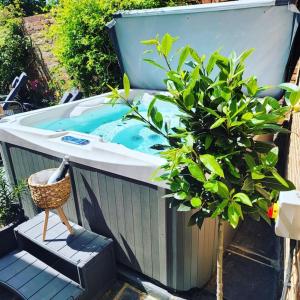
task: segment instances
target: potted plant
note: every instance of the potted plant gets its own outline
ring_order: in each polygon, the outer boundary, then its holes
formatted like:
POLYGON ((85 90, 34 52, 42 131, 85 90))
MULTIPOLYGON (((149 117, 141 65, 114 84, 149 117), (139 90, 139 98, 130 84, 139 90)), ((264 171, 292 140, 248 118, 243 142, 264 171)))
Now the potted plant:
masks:
POLYGON ((276 168, 278 157, 278 148, 272 143, 254 140, 254 136, 265 134, 273 134, 289 131, 276 124, 289 112, 290 106, 283 107, 272 97, 258 98, 259 93, 268 88, 258 86, 256 77, 243 78, 246 58, 253 52, 253 48, 238 55, 233 51, 228 58, 222 55, 217 50, 207 60, 188 45, 181 50, 176 68, 171 67, 170 52, 176 39, 167 33, 160 41, 158 37, 141 42, 154 48, 163 62, 145 59, 150 63, 163 70, 166 75, 165 83, 168 94, 157 94, 149 105, 147 115, 139 111, 139 102, 129 100, 130 92, 130 83, 126 73, 123 78, 124 91, 121 92, 112 87, 111 100, 112 105, 121 100, 132 109, 125 117, 139 120, 152 130, 164 137, 165 143, 154 146, 165 160, 165 164, 161 166, 156 180, 164 180, 170 187, 171 204, 181 211, 194 211, 188 224, 201 226, 205 218, 218 218, 217 299, 223 299, 222 278, 223 240, 224 223, 228 222, 235 229, 246 214, 257 220, 263 219, 270 224, 267 210, 278 198, 279 191, 294 189, 294 185, 279 174, 276 168), (179 126, 170 127, 169 123, 159 111, 158 101, 165 101, 178 108, 179 126))
POLYGON ((24 189, 25 185, 22 183, 12 188, 9 185, 5 176, 4 170, 0 168, 0 240, 5 241, 5 243, 0 243, 0 256, 16 248, 16 243, 13 230, 15 226, 19 224, 24 219, 24 215, 18 199, 21 193, 24 189))

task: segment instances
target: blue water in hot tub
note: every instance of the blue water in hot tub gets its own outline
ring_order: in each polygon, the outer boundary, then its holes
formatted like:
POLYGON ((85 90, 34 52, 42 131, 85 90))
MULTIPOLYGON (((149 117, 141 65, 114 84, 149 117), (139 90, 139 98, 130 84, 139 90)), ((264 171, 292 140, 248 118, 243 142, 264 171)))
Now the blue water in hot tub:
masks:
MULTIPOLYGON (((151 146, 158 144, 165 144, 166 142, 164 138, 144 126, 144 124, 136 120, 123 120, 124 115, 130 110, 125 104, 117 104, 113 106, 106 104, 94 110, 83 113, 79 116, 53 120, 37 124, 33 127, 54 131, 75 131, 99 136, 106 142, 121 144, 130 149, 150 154, 154 154, 158 152, 157 150, 151 149, 151 146)), ((178 112, 175 106, 171 104, 159 101, 157 101, 156 106, 163 115, 164 119, 168 121, 169 125, 174 126, 178 125, 178 117, 175 116, 178 112)), ((139 110, 146 118, 147 112, 147 107, 143 105, 139 105, 139 110)))

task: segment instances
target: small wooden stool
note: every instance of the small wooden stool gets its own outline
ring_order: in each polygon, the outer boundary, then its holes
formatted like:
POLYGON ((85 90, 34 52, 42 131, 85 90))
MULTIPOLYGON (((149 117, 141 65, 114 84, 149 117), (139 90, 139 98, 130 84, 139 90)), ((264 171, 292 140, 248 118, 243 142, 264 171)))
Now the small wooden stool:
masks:
POLYGON ((39 207, 45 210, 45 218, 42 237, 45 241, 50 209, 55 209, 57 212, 62 222, 67 228, 71 235, 73 234, 73 230, 69 222, 64 213, 62 206, 65 202, 69 199, 71 191, 71 187, 70 176, 67 174, 65 178, 55 183, 51 184, 47 184, 48 179, 51 175, 56 169, 47 169, 34 174, 30 176, 28 180, 28 184, 30 189, 32 198, 35 204, 39 207))

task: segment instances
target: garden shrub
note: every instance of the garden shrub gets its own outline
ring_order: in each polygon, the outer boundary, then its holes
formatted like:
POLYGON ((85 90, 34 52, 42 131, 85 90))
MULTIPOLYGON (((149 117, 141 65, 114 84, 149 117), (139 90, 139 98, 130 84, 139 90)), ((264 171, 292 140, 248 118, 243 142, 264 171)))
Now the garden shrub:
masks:
POLYGON ((4 6, 12 5, 16 7, 17 8, 22 10, 26 16, 28 16, 44 12, 45 9, 47 9, 49 1, 43 0, 0 0, 0 4, 4 6))
POLYGON ((25 188, 25 184, 23 183, 19 184, 19 185, 12 188, 9 186, 6 179, 4 170, 0 167, 0 227, 3 226, 20 221, 23 217, 23 212, 18 199, 21 193, 25 188))
POLYGON ((22 30, 22 21, 20 13, 16 10, 14 6, 10 5, 6 6, 0 5, 0 93, 3 94, 7 93, 9 90, 9 86, 15 76, 19 75, 25 69, 26 63, 27 52, 29 45, 29 40, 24 37, 22 30))
POLYGON ((54 53, 73 81, 75 85, 79 85, 84 91, 86 95, 97 94, 107 91, 107 83, 116 84, 119 82, 120 72, 118 65, 116 56, 110 43, 108 34, 105 26, 112 18, 112 14, 118 10, 124 10, 150 8, 179 4, 184 4, 184 1, 140 0, 84 0, 80 1, 74 0, 61 0, 57 6, 52 9, 52 14, 54 18, 55 22, 50 28, 50 34, 54 40, 54 53))

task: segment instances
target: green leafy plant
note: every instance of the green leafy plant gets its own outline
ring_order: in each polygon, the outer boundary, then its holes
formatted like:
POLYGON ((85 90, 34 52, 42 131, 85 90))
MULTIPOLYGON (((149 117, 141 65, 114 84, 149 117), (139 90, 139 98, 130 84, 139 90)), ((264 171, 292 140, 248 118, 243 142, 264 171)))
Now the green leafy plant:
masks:
POLYGON ((150 8, 179 4, 183 4, 183 1, 153 0, 85 0, 80 1, 76 0, 60 0, 57 6, 54 6, 51 13, 54 19, 54 23, 49 29, 49 34, 53 38, 54 42, 53 52, 72 80, 74 85, 79 85, 86 95, 90 95, 100 93, 107 91, 107 83, 116 84, 120 82, 121 75, 116 56, 111 45, 108 33, 105 26, 112 18, 113 13, 119 10, 126 10, 150 8))
POLYGON ((52 1, 40 0, 0 0, 0 4, 4 6, 8 6, 10 5, 15 7, 16 9, 21 10, 23 11, 26 16, 28 16, 44 12, 44 9, 48 7, 49 4, 46 2, 50 2, 52 1))
POLYGON ((245 61, 254 49, 246 50, 238 56, 234 51, 227 58, 216 51, 207 59, 188 45, 180 50, 177 66, 173 68, 174 63, 171 59, 172 46, 177 39, 166 33, 160 40, 159 37, 141 42, 155 49, 162 62, 148 58, 144 60, 164 71, 166 76, 165 83, 168 94, 157 94, 149 105, 147 116, 141 114, 136 101, 130 99, 130 81, 125 73, 123 80, 124 89, 123 93, 112 87, 111 104, 122 101, 131 108, 126 118, 133 118, 142 122, 148 127, 165 138, 165 144, 155 145, 156 149, 164 150, 159 154, 166 160, 159 170, 162 174, 155 179, 164 180, 170 188, 171 207, 177 207, 178 211, 194 211, 188 224, 201 226, 205 218, 219 218, 218 287, 217 298, 222 300, 223 223, 227 222, 235 229, 246 214, 257 220, 262 219, 270 223, 267 213, 268 207, 278 199, 279 191, 295 189, 294 184, 284 178, 277 172, 278 148, 273 144, 254 140, 255 135, 274 133, 289 132, 277 124, 290 110, 289 106, 281 107, 277 100, 269 96, 260 98, 260 93, 269 87, 259 87, 255 75, 244 79, 245 61), (178 107, 179 126, 170 128, 168 122, 159 111, 158 100, 167 102, 178 107))
POLYGON ((7 180, 3 169, 0 169, 0 226, 4 226, 11 223, 15 223, 21 220, 23 216, 23 212, 19 203, 18 197, 19 197, 21 193, 25 188, 25 184, 21 183, 18 185, 12 188, 8 185, 7 180))
POLYGON ((12 5, 3 7, 5 6, 0 5, 0 93, 3 94, 8 92, 10 83, 11 83, 15 76, 19 75, 25 69, 26 65, 27 50, 28 50, 30 44, 28 39, 23 36, 22 29, 22 20, 18 11, 12 5))

